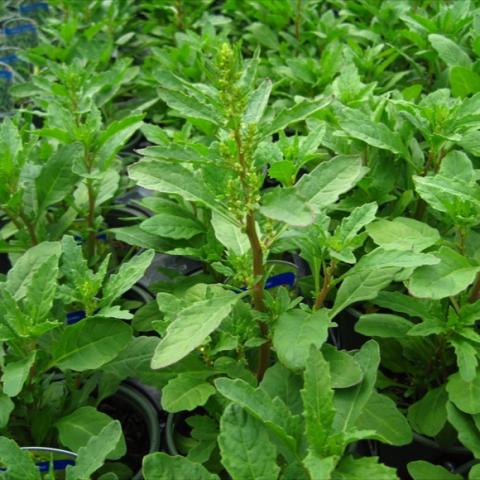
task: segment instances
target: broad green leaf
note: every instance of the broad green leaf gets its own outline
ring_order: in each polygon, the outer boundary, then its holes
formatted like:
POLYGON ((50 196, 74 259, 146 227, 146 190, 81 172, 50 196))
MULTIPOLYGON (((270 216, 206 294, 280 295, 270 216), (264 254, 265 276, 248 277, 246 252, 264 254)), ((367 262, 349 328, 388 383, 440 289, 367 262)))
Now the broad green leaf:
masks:
POLYGON ((473 465, 469 472, 468 480, 480 480, 480 464, 475 464, 477 465, 473 465))
MULTIPOLYGON (((71 451, 78 452, 80 448, 86 446, 90 439, 99 434, 107 426, 112 422, 112 418, 106 414, 97 410, 96 408, 89 406, 83 406, 66 416, 57 421, 55 425, 58 430, 60 442, 71 451)), ((126 452, 126 447, 125 440, 122 433, 114 448, 108 455, 108 459, 120 459, 126 452)))
POLYGON ((471 66, 471 60, 465 51, 453 41, 443 35, 437 34, 430 34, 428 38, 433 47, 437 52, 440 58, 450 67, 458 65, 460 66, 467 67, 471 66))
POLYGON ((412 431, 407 421, 397 408, 395 402, 386 396, 373 392, 366 404, 363 408, 355 424, 356 427, 362 430, 374 430, 384 443, 399 446, 409 444, 412 440, 412 431))
POLYGON ((456 336, 449 341, 454 348, 460 375, 463 380, 469 382, 475 380, 478 363, 477 352, 477 347, 473 345, 468 341, 462 338, 456 336))
POLYGON ((347 456, 340 463, 335 472, 335 480, 364 480, 368 479, 383 480, 398 480, 398 477, 394 468, 379 463, 377 457, 370 457, 354 458, 351 456, 347 456))
POLYGON ((89 480, 94 472, 96 472, 103 464, 109 455, 116 447, 122 436, 122 431, 120 422, 116 421, 112 421, 100 431, 98 435, 91 437, 87 444, 79 449, 75 466, 71 466, 67 467, 66 476, 66 480, 89 480))
POLYGON ((298 122, 304 120, 315 113, 323 109, 331 103, 332 99, 330 97, 318 100, 303 100, 299 103, 288 109, 282 110, 273 120, 270 124, 261 129, 261 134, 263 137, 267 137, 279 131, 283 130, 288 126, 298 122))
POLYGON ((149 336, 139 336, 133 337, 123 350, 111 361, 102 367, 103 372, 116 378, 121 380, 129 378, 141 378, 142 380, 146 377, 154 376, 156 372, 151 371, 150 364, 154 351, 160 341, 159 337, 149 336))
POLYGON ((358 301, 374 299, 380 291, 390 283, 399 269, 398 267, 387 267, 376 270, 372 269, 360 271, 347 276, 341 285, 338 291, 333 309, 330 314, 331 320, 348 306, 358 301))
POLYGON ((462 379, 459 373, 452 374, 449 378, 446 387, 450 401, 462 411, 471 414, 476 414, 480 413, 480 374, 478 371, 476 376, 472 381, 468 382, 462 379))
POLYGON ((8 395, 4 395, 6 394, 0 392, 0 429, 4 429, 8 424, 10 416, 15 407, 15 405, 8 395))
POLYGON ((226 292, 225 294, 213 296, 211 299, 199 301, 179 312, 175 319, 168 327, 164 337, 156 349, 151 364, 152 368, 162 368, 172 364, 183 358, 195 349, 201 345, 210 334, 219 327, 222 322, 230 313, 233 306, 241 297, 230 292, 226 292))
POLYGON ((479 459, 480 453, 480 432, 476 426, 472 416, 465 413, 456 408, 452 403, 448 402, 447 405, 447 416, 449 423, 458 431, 458 438, 463 445, 472 452, 475 457, 479 459))
POLYGON ((421 460, 408 463, 407 468, 410 475, 412 476, 413 480, 462 480, 463 477, 459 474, 455 474, 450 472, 442 466, 438 465, 434 465, 428 462, 421 460))
POLYGON ((438 299, 456 295, 464 290, 475 280, 476 274, 480 271, 480 267, 472 265, 467 258, 448 247, 442 247, 434 254, 441 260, 439 264, 420 267, 415 270, 409 282, 408 288, 411 294, 417 297, 423 298, 438 299))
POLYGON ((263 81, 251 95, 243 116, 243 122, 246 124, 258 124, 260 121, 267 106, 269 97, 272 89, 272 84, 271 80, 267 79, 263 81))
POLYGON ((24 302, 24 310, 29 316, 31 320, 34 324, 43 319, 48 315, 52 307, 56 292, 58 283, 57 279, 59 269, 57 256, 51 256, 44 262, 39 267, 33 274, 28 285, 24 302))
POLYGON ((140 186, 163 193, 175 194, 180 195, 183 199, 201 203, 223 215, 229 217, 226 208, 216 201, 215 195, 199 178, 195 173, 181 165, 159 160, 143 160, 129 167, 129 176, 140 186))
POLYGON ((377 376, 377 371, 380 359, 380 354, 378 345, 375 341, 371 340, 364 344, 354 358, 360 366, 363 372, 363 380, 358 384, 350 388, 337 390, 335 393, 334 402, 336 413, 334 426, 336 430, 347 431, 354 427, 363 409, 369 400, 373 392, 377 376))
POLYGON ((72 192, 76 184, 78 177, 72 170, 72 164, 75 158, 83 153, 83 149, 80 144, 72 144, 59 147, 55 154, 50 157, 43 167, 39 175, 35 180, 38 199, 38 209, 41 214, 50 206, 63 200, 66 196, 72 192))
POLYGON ((8 476, 5 480, 40 480, 41 478, 38 468, 35 464, 33 459, 30 454, 20 449, 20 447, 12 440, 5 437, 0 437, 0 464, 6 467, 8 471, 8 476))
POLYGON ((429 391, 418 401, 409 407, 407 417, 414 430, 419 433, 431 437, 435 437, 443 428, 447 419, 446 405, 448 400, 448 396, 444 386, 441 386, 429 391))
POLYGON ((449 79, 453 95, 463 98, 469 95, 480 91, 480 76, 471 69, 461 66, 454 66, 450 68, 449 79))
POLYGON ((270 441, 268 433, 260 421, 251 416, 241 407, 235 404, 230 404, 225 410, 220 421, 220 432, 218 440, 223 464, 233 480, 276 480, 280 471, 279 467, 276 463, 276 448, 270 441))
POLYGON ((127 262, 122 263, 117 273, 110 276, 106 285, 104 288, 104 295, 102 301, 102 306, 108 306, 127 291, 139 280, 140 280, 151 263, 154 256, 154 250, 148 250, 135 256, 127 262))
POLYGON ((181 479, 202 480, 220 480, 216 474, 211 473, 201 464, 192 462, 188 458, 180 456, 171 456, 165 453, 151 453, 144 457, 142 472, 145 480, 177 480, 181 479))
POLYGON ((239 227, 214 211, 212 211, 211 224, 214 230, 217 240, 221 243, 228 249, 240 256, 246 254, 250 249, 250 245, 248 237, 239 227))
POLYGON ((400 154, 403 158, 408 159, 409 155, 408 151, 399 134, 391 131, 385 124, 372 121, 369 116, 359 110, 352 109, 347 107, 343 107, 340 116, 339 121, 341 128, 354 138, 361 140, 370 145, 381 149, 388 150, 395 154, 400 154))
MULTIPOLYGON (((314 453, 310 451, 303 461, 304 466, 308 469, 309 477, 310 480, 319 480, 332 479, 331 475, 335 468, 338 461, 338 456, 320 457, 314 453)), ((295 480, 299 477, 289 479, 291 480, 295 480)))
POLYGON ((36 357, 36 352, 32 351, 28 356, 15 362, 7 363, 3 370, 2 380, 3 386, 3 392, 10 397, 16 397, 22 390, 24 384, 28 378, 36 357))
POLYGON ((362 257, 348 274, 357 273, 364 270, 375 270, 389 267, 408 268, 414 268, 426 265, 437 265, 441 260, 434 255, 430 254, 396 250, 386 250, 382 247, 378 247, 362 257))
POLYGON ((331 383, 333 388, 347 388, 357 384, 363 379, 363 372, 358 363, 356 362, 354 357, 344 350, 339 350, 335 347, 327 343, 322 346, 322 353, 329 365, 331 377, 331 383))
POLYGON ((328 335, 328 328, 330 324, 327 310, 322 309, 315 312, 311 313, 298 309, 294 309, 286 312, 281 315, 274 326, 273 345, 280 361, 287 367, 293 370, 300 370, 306 367, 310 344, 320 348, 326 340, 328 335))
POLYGON ((440 235, 438 231, 426 224, 413 219, 402 217, 398 217, 393 220, 382 219, 370 224, 366 228, 367 232, 376 244, 382 247, 386 250, 400 250, 405 251, 420 252, 434 244, 440 239, 440 235))
POLYGON ((162 407, 168 412, 191 411, 200 406, 204 405, 210 396, 215 395, 215 388, 209 383, 205 381, 203 377, 186 372, 181 374, 170 380, 162 390, 162 399, 161 397, 162 407))
POLYGON ((161 88, 158 91, 159 97, 172 109, 179 113, 183 117, 206 120, 216 125, 221 124, 221 119, 215 110, 215 109, 191 95, 188 95, 182 92, 161 88))
POLYGON ((193 218, 190 218, 180 214, 165 213, 153 216, 142 222, 141 228, 148 233, 154 234, 165 237, 175 239, 189 239, 200 233, 204 232, 204 228, 200 222, 193 218))
POLYGON ((269 192, 264 195, 260 212, 268 218, 283 222, 291 226, 300 227, 304 227, 312 224, 316 218, 313 210, 298 193, 293 186, 288 188, 279 188, 269 192))
POLYGON ((292 412, 294 414, 298 414, 302 413, 303 409, 302 401, 300 393, 303 381, 301 376, 294 373, 285 367, 279 362, 275 362, 272 366, 268 368, 261 382, 261 386, 262 390, 266 391, 271 398, 279 397, 292 412))
POLYGON ((96 369, 110 361, 118 355, 131 339, 131 328, 124 322, 114 319, 91 317, 65 328, 52 350, 52 366, 56 366, 62 370, 82 371, 96 369))
POLYGON ((326 162, 322 162, 314 169, 309 174, 303 175, 293 189, 313 208, 320 209, 326 207, 336 202, 340 195, 351 189, 365 174, 367 170, 363 165, 360 157, 353 155, 339 155, 326 162))
POLYGON ((26 295, 28 287, 32 280, 33 275, 43 264, 51 256, 60 257, 61 251, 61 244, 58 242, 43 242, 26 251, 15 263, 13 267, 9 271, 7 275, 7 287, 10 293, 18 300, 22 299, 26 295))
POLYGON ((374 220, 378 207, 377 203, 367 203, 353 209, 349 216, 344 218, 335 232, 335 237, 339 239, 343 244, 347 245, 354 240, 360 230, 374 220))
POLYGON ((304 374, 304 387, 301 391, 304 407, 305 430, 309 448, 315 455, 321 458, 332 456, 339 456, 343 453, 344 444, 343 436, 333 430, 333 425, 335 414, 335 410, 333 404, 334 392, 331 385, 330 371, 328 362, 325 360, 321 352, 312 345, 310 345, 308 359, 304 374))
POLYGON ((224 396, 233 402, 238 404, 250 414, 263 423, 283 444, 289 451, 296 452, 298 438, 297 437, 300 433, 301 424, 298 416, 293 416, 287 407, 278 397, 272 400, 265 391, 260 388, 256 389, 244 381, 239 379, 233 380, 225 378, 220 378, 214 381, 218 391, 224 396))
POLYGON ((410 321, 402 317, 391 314, 369 314, 365 315, 362 315, 355 325, 355 331, 366 336, 385 338, 404 338, 407 334, 414 324, 410 321))
POLYGON ((96 148, 97 149, 96 154, 101 170, 105 171, 109 167, 114 156, 124 145, 127 141, 143 124, 142 121, 144 114, 131 116, 112 122, 98 137, 96 148))

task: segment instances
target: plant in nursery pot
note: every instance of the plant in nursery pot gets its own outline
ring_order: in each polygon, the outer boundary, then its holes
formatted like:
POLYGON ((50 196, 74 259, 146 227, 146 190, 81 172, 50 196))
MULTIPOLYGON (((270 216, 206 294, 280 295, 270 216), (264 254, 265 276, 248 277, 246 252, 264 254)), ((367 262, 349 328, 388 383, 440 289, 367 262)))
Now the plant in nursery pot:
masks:
MULTIPOLYGON (((0 327, 3 356, 2 388, 0 398, 2 405, 1 431, 23 446, 63 446, 76 452, 113 419, 104 411, 113 412, 120 402, 114 396, 120 396, 126 409, 142 404, 120 383, 131 374, 123 373, 111 363, 121 356, 126 366, 129 362, 125 358, 141 339, 133 339, 131 327, 125 321, 132 318, 132 314, 118 305, 118 300, 142 275, 152 260, 153 252, 147 251, 122 265, 116 273, 107 276, 108 256, 102 263, 96 273, 90 270, 79 246, 72 237, 65 236, 62 242, 43 242, 30 249, 16 261, 1 286, 0 327), (72 326, 66 322, 66 313, 74 307, 84 309, 86 317, 72 326)), ((124 457, 126 450, 125 438, 122 434, 108 460, 116 460, 124 457)), ((131 470, 116 461, 104 467, 113 470, 122 478, 131 478, 131 470)), ((149 445, 145 453, 151 450, 149 445)))
MULTIPOLYGON (((207 149, 191 144, 182 152, 174 144, 148 148, 145 159, 129 168, 130 176, 142 186, 160 192, 165 197, 152 200, 159 212, 140 227, 165 237, 187 232, 200 221, 223 247, 210 266, 229 280, 228 285, 197 283, 171 293, 159 292, 157 302, 161 315, 150 323, 162 338, 154 352, 151 364, 165 380, 161 405, 169 412, 187 412, 183 433, 192 437, 180 448, 189 460, 161 455, 145 461, 144 474, 152 478, 174 478, 176 470, 186 476, 206 476, 226 470, 234 478, 245 478, 251 466, 251 478, 259 478, 261 465, 268 465, 268 479, 288 474, 293 478, 314 478, 318 471, 330 479, 344 468, 359 475, 369 472, 383 478, 396 478, 394 471, 379 465, 374 458, 363 462, 347 455, 347 446, 363 438, 375 438, 398 446, 411 440, 410 428, 391 400, 374 391, 379 356, 376 342, 370 342, 355 356, 325 344, 333 318, 354 302, 371 298, 411 265, 428 265, 437 259, 432 256, 389 255, 380 250, 374 254, 383 261, 366 260, 353 266, 332 285, 321 265, 337 255, 347 265, 356 261, 352 251, 361 247, 366 235, 355 241, 354 236, 375 218, 376 204, 352 212, 333 232, 336 243, 325 232, 325 242, 316 250, 308 244, 331 227, 326 211, 333 208, 340 196, 352 189, 366 171, 358 156, 340 156, 319 163, 298 179, 291 179, 267 191, 262 191, 265 162, 259 160, 259 150, 271 152, 277 149, 271 135, 324 109, 329 100, 304 100, 277 115, 267 109, 270 85, 267 79, 255 87, 254 70, 255 58, 242 70, 240 57, 227 45, 223 45, 216 63, 217 85, 198 86, 168 76, 161 90, 162 98, 179 114, 205 131, 214 127, 218 136, 207 149), (266 289, 269 260, 277 252, 300 248, 309 253, 315 272, 313 309, 282 287, 272 294, 266 289), (244 445, 246 461, 232 466, 236 424, 245 426, 248 437, 260 435, 268 450, 265 460, 252 467, 248 462, 252 445, 244 445), (303 404, 300 390, 314 388, 317 368, 325 372, 325 403, 326 411, 315 410, 324 401, 305 393, 303 404), (167 196, 190 208, 188 223, 167 196), (332 309, 327 309, 322 298, 331 287, 336 294, 332 309), (310 429, 326 414, 325 422, 317 438, 310 429), (304 427, 302 417, 317 416, 308 427, 304 427), (194 149, 202 153, 202 162, 195 161, 194 149), (279 434, 269 444, 270 430, 279 434), (188 148, 193 155, 183 155, 188 148)), ((312 131, 301 143, 311 141, 315 150, 316 135, 312 131)), ((185 247, 168 253, 198 252, 197 248, 185 247)), ((294 177, 295 166, 286 170, 294 177)))
POLYGON ((469 158, 462 152, 452 151, 443 158, 437 173, 414 177, 416 190, 427 207, 426 216, 438 228, 433 228, 425 223, 406 218, 382 219, 367 226, 373 241, 383 249, 400 249, 410 253, 426 251, 437 259, 434 263, 416 268, 402 279, 408 291, 400 287, 382 292, 372 302, 376 306, 375 313, 363 315, 355 327, 358 332, 379 339, 382 351, 383 388, 391 394, 402 408, 408 409, 408 419, 419 441, 437 448, 431 460, 447 462, 459 467, 473 456, 479 460, 480 435, 477 422, 480 406, 475 392, 479 381, 478 370, 480 337, 477 331, 477 323, 480 318, 479 287, 478 274, 480 270, 476 245, 478 235, 474 229, 480 215, 480 190, 476 182, 475 171, 469 158))

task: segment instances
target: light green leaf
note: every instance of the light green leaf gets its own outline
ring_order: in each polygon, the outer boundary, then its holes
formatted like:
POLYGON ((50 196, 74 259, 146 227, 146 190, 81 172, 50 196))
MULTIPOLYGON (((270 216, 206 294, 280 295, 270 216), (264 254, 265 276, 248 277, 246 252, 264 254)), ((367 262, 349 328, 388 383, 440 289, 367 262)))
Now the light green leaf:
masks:
POLYGON ((314 454, 320 458, 332 456, 339 456, 343 453, 344 443, 342 435, 332 429, 335 415, 335 410, 333 404, 334 393, 331 384, 329 364, 324 358, 321 352, 312 345, 309 348, 309 355, 304 374, 304 387, 301 391, 304 407, 305 430, 309 448, 314 454))
POLYGON ((131 328, 124 322, 117 320, 92 317, 83 320, 65 329, 60 337, 53 347, 51 364, 63 370, 85 371, 98 368, 115 358, 127 344, 131 338, 131 328))
POLYGON ((243 122, 246 124, 258 124, 262 117, 267 106, 272 87, 272 82, 268 79, 263 81, 251 95, 248 104, 247 104, 243 118, 243 122))
POLYGON ((335 472, 335 480, 364 480, 368 479, 383 480, 399 480, 395 469, 379 463, 377 457, 370 457, 354 458, 351 456, 347 456, 340 463, 335 472))
POLYGON ((261 422, 251 416, 237 404, 230 404, 225 410, 220 421, 220 432, 218 439, 223 464, 233 480, 276 480, 280 471, 279 467, 276 463, 276 448, 271 442, 267 432, 261 422))
POLYGON ((4 429, 8 424, 9 419, 11 414, 15 407, 15 405, 8 395, 4 395, 6 394, 0 392, 0 429, 4 429))
POLYGON ((391 282, 399 269, 398 267, 386 267, 384 268, 364 270, 348 275, 341 285, 338 291, 333 309, 330 314, 331 320, 339 313, 348 306, 356 302, 363 300, 370 300, 375 298, 379 292, 391 282))
POLYGON ((83 147, 79 144, 71 144, 60 146, 53 156, 52 155, 44 165, 39 175, 35 180, 38 199, 38 209, 41 214, 50 206, 63 200, 66 196, 72 192, 76 184, 78 177, 72 170, 72 164, 75 158, 83 153, 83 147))
POLYGON ((440 235, 438 231, 426 224, 413 219, 402 217, 398 217, 392 220, 381 219, 367 226, 366 230, 375 243, 387 250, 400 250, 405 251, 420 252, 434 244, 440 239, 440 235))
POLYGON ((447 405, 447 416, 449 423, 458 431, 458 438, 463 445, 472 452, 476 458, 480 458, 480 432, 476 426, 472 416, 465 413, 456 408, 452 403, 448 402, 447 405))
POLYGON ((330 324, 327 311, 323 309, 310 313, 303 310, 296 309, 285 312, 281 315, 274 326, 273 344, 280 361, 286 366, 293 370, 300 370, 306 367, 310 344, 320 348, 326 340, 328 335, 328 328, 330 324))
POLYGON ((99 136, 96 145, 96 157, 98 160, 101 170, 106 171, 111 163, 114 156, 124 145, 127 141, 143 124, 142 121, 144 114, 131 116, 112 122, 99 136))
POLYGON ((336 413, 334 426, 336 430, 347 431, 353 429, 363 409, 372 395, 377 377, 377 370, 380 360, 380 354, 378 345, 375 341, 371 340, 364 344, 354 358, 360 366, 363 372, 363 379, 361 383, 347 389, 342 389, 335 392, 334 402, 336 413))
POLYGON ((452 374, 449 378, 446 387, 449 396, 449 400, 462 411, 471 414, 476 414, 480 413, 480 375, 478 371, 476 376, 472 381, 468 382, 462 379, 459 373, 452 374))
POLYGON ((347 107, 343 107, 341 113, 339 120, 341 128, 354 138, 361 140, 370 145, 381 149, 388 150, 393 153, 400 154, 403 158, 408 159, 409 155, 408 151, 399 134, 391 131, 385 124, 372 121, 369 116, 359 110, 352 109, 347 107))
POLYGON ((287 224, 288 225, 299 227, 304 227, 313 223, 315 219, 315 215, 313 210, 305 200, 301 198, 297 191, 293 186, 288 188, 280 188, 267 192, 263 197, 262 205, 260 208, 260 212, 267 217, 287 224))
POLYGON ((9 271, 7 275, 7 287, 10 293, 14 296, 16 300, 20 300, 26 295, 28 287, 32 280, 33 275, 43 264, 51 256, 60 257, 61 253, 61 244, 58 242, 43 242, 26 251, 15 263, 13 267, 9 271))
POLYGON ((200 406, 204 405, 210 396, 215 394, 215 388, 209 383, 205 381, 203 377, 186 372, 182 373, 171 379, 163 389, 162 394, 161 402, 164 409, 169 412, 191 411, 200 406))
POLYGON ((142 222, 141 228, 148 233, 174 239, 189 239, 205 231, 204 227, 198 220, 182 215, 181 212, 173 213, 165 213, 153 216, 142 222))
POLYGON ((216 238, 228 249, 240 256, 246 254, 250 249, 250 245, 248 237, 238 226, 216 212, 212 210, 211 224, 214 230, 216 238))
POLYGON ((129 167, 129 175, 138 185, 159 192, 180 195, 184 200, 198 202, 205 205, 223 215, 229 217, 228 210, 216 201, 215 194, 206 186, 204 182, 199 182, 195 173, 179 164, 173 164, 169 162, 160 160, 143 160, 129 167))
MULTIPOLYGON (((312 452, 310 451, 303 461, 304 466, 308 469, 309 476, 309 480, 329 480, 332 478, 331 475, 335 468, 338 461, 338 456, 320 457, 312 452)), ((292 480, 297 480, 297 477, 289 479, 292 480)))
POLYGON ((152 368, 162 368, 172 364, 183 358, 196 348, 200 346, 211 333, 219 327, 222 322, 230 313, 233 306, 240 298, 240 296, 226 291, 224 295, 215 295, 210 299, 197 302, 179 312, 175 319, 168 327, 165 336, 156 349, 151 364, 152 368))
POLYGON ((469 382, 475 380, 478 363, 477 352, 477 348, 469 342, 461 337, 456 336, 449 341, 454 348, 457 359, 457 364, 459 369, 459 373, 463 380, 469 382))
POLYGON ((220 480, 217 475, 209 472, 205 467, 198 463, 194 463, 185 457, 179 456, 171 456, 165 453, 152 453, 143 458, 143 465, 142 472, 145 480, 178 480, 182 479, 199 480, 220 480))
POLYGON ((142 278, 146 270, 151 263, 154 256, 154 250, 147 250, 135 256, 127 262, 122 263, 117 273, 110 276, 106 285, 104 288, 104 293, 102 301, 102 306, 112 305, 110 304, 122 295, 132 287, 136 282, 142 278))
POLYGON ((450 68, 449 79, 453 95, 459 97, 463 98, 469 95, 480 91, 480 76, 471 69, 461 66, 454 66, 450 68))
POLYGON ((428 38, 433 47, 437 52, 440 58, 450 67, 458 65, 460 66, 467 67, 471 66, 471 60, 465 51, 453 41, 443 35, 437 34, 430 34, 428 38))
POLYGON ((413 438, 411 429, 407 421, 397 408, 394 401, 384 395, 373 392, 367 402, 364 406, 355 424, 356 427, 362 430, 374 430, 384 443, 399 446, 409 444, 413 438))
POLYGON ((122 436, 122 429, 119 421, 112 421, 100 431, 98 435, 91 437, 87 444, 79 449, 75 466, 71 466, 67 467, 66 476, 66 480, 89 480, 94 472, 100 468, 109 455, 116 447, 122 436))
POLYGON ((295 453, 297 446, 298 437, 300 434, 301 425, 299 416, 293 416, 287 407, 278 397, 272 400, 265 391, 260 388, 254 388, 246 382, 240 379, 233 380, 225 378, 220 378, 214 381, 218 391, 227 398, 241 406, 250 414, 263 423, 282 443, 288 451, 295 453))
POLYGON ((359 365, 355 360, 354 357, 344 350, 339 350, 335 347, 327 343, 322 346, 322 353, 329 365, 330 370, 332 387, 335 388, 347 388, 357 384, 363 379, 363 372, 359 365))
POLYGON ((348 273, 348 275, 362 271, 381 269, 389 267, 408 268, 414 268, 426 265, 435 265, 441 262, 435 255, 430 254, 396 250, 386 250, 382 247, 378 247, 362 257, 356 265, 348 273))
MULTIPOLYGON (((86 446, 90 439, 100 434, 101 431, 112 422, 112 418, 93 407, 89 406, 83 406, 66 416, 57 421, 55 425, 58 430, 60 442, 71 451, 78 452, 80 448, 86 446)), ((112 459, 120 459, 126 452, 126 444, 122 433, 114 449, 109 453, 107 458, 112 459)))
POLYGON ((24 384, 28 377, 29 377, 30 371, 35 361, 36 356, 36 352, 32 351, 28 356, 15 362, 7 363, 4 368, 2 377, 3 387, 3 392, 10 397, 15 397, 21 392, 24 384))
POLYGON ((355 325, 355 331, 365 336, 385 338, 404 338, 407 334, 414 324, 410 321, 402 317, 391 314, 369 314, 365 315, 362 315, 355 325))
POLYGON ((261 134, 263 137, 267 137, 275 133, 284 129, 288 126, 298 122, 304 120, 315 113, 323 109, 331 103, 332 99, 330 98, 324 98, 319 100, 303 100, 299 103, 288 109, 284 109, 274 118, 272 122, 261 130, 261 134))
POLYGON ((446 405, 448 400, 448 396, 444 386, 441 386, 429 391, 418 401, 409 407, 407 417, 414 430, 419 433, 431 437, 435 437, 443 428, 447 419, 447 414, 446 405))
POLYGON ((35 464, 33 459, 29 453, 22 450, 20 448, 14 441, 5 437, 0 437, 0 464, 8 469, 8 476, 5 480, 40 480, 41 478, 38 468, 35 464))
POLYGON ((349 216, 344 218, 335 232, 335 237, 339 239, 344 245, 347 245, 354 240, 360 230, 374 220, 378 207, 377 203, 371 202, 373 203, 367 203, 353 209, 349 216))
POLYGON ((415 270, 409 282, 408 288, 411 294, 417 297, 423 298, 438 299, 456 295, 464 290, 473 282, 480 267, 472 265, 467 258, 448 247, 442 247, 434 254, 441 260, 439 264, 421 267, 415 270))
POLYGON ((182 92, 160 88, 158 91, 159 97, 171 108, 177 112, 183 117, 206 120, 216 125, 221 124, 221 119, 215 110, 210 106, 196 98, 192 95, 188 95, 182 92))
POLYGON ((319 209, 326 207, 336 202, 340 195, 348 191, 364 176, 368 169, 362 165, 361 157, 353 155, 339 155, 326 162, 322 162, 313 170, 309 174, 303 175, 293 189, 314 208, 319 209))

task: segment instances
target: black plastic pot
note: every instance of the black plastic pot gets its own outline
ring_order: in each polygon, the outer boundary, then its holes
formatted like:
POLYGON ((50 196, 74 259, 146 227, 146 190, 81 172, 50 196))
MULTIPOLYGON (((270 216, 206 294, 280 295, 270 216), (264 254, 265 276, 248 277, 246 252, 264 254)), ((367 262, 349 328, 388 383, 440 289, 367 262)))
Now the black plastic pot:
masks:
POLYGON ((162 432, 165 426, 165 420, 158 406, 159 404, 149 388, 136 381, 135 380, 123 382, 115 394, 101 403, 99 409, 113 418, 119 420, 122 425, 127 445, 127 453, 123 460, 136 472, 131 480, 142 480, 141 468, 142 460, 145 455, 161 450, 162 432))

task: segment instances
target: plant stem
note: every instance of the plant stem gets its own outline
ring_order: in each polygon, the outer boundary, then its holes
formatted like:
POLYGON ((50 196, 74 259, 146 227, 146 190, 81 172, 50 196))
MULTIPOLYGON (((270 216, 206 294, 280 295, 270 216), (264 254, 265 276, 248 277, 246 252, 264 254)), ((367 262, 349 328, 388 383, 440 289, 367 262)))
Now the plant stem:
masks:
MULTIPOLYGON (((255 223, 255 212, 252 206, 249 206, 246 215, 246 220, 245 229, 251 246, 253 274, 255 282, 252 289, 252 295, 254 308, 260 312, 265 312, 265 308, 263 284, 264 268, 263 250, 258 236, 255 223)), ((241 167, 240 174, 240 179, 245 193, 248 197, 248 184, 246 180, 247 170, 245 155, 242 142, 240 127, 238 125, 234 130, 234 137, 237 149, 239 163, 241 167)), ((270 354, 271 342, 268 340, 259 349, 257 372, 257 378, 260 382, 267 368, 270 354)), ((261 332, 264 337, 268 338, 268 326, 264 321, 259 321, 259 327, 261 332)))
POLYGON ((480 297, 480 274, 478 274, 475 282, 469 297, 469 302, 471 303, 475 303, 480 297))
POLYGON ((27 216, 22 212, 21 213, 20 211, 19 216, 27 229, 31 238, 32 245, 37 245, 38 243, 38 238, 35 231, 35 228, 32 222, 30 222, 27 216))
POLYGON ((301 8, 302 0, 297 0, 296 2, 296 6, 295 27, 295 36, 298 42, 299 40, 300 42, 301 28, 301 8))
POLYGON ((91 179, 87 179, 88 203, 88 207, 87 224, 88 228, 87 247, 87 253, 90 260, 95 256, 96 244, 95 217, 95 207, 96 201, 95 194, 93 186, 91 179))
POLYGON ((326 298, 330 290, 332 283, 332 275, 335 269, 336 265, 333 261, 328 267, 324 268, 324 274, 322 288, 317 295, 316 300, 314 306, 314 310, 317 310, 323 307, 326 298))

